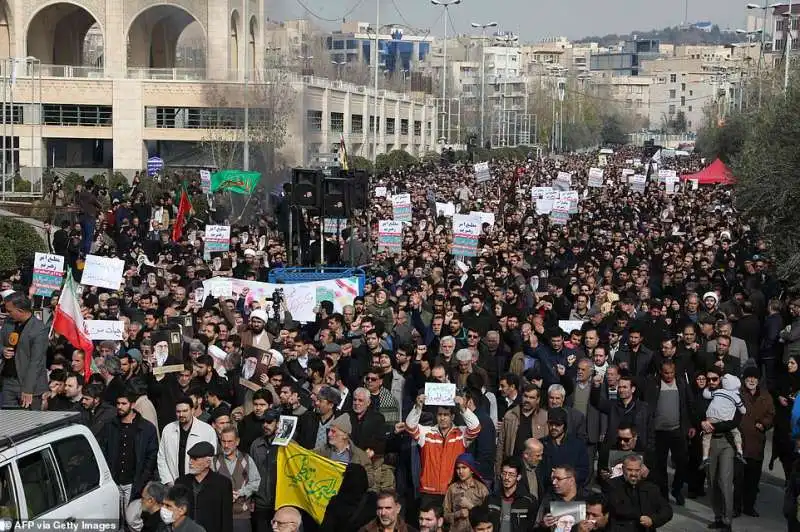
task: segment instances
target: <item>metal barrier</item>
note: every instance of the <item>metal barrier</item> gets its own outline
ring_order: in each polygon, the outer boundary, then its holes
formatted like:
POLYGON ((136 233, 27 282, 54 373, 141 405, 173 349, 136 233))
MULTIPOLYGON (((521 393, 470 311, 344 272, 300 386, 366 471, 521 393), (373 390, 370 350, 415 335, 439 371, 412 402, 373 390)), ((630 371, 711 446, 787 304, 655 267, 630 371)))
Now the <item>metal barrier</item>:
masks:
POLYGON ((294 284, 308 282, 328 280, 349 277, 356 277, 358 281, 359 295, 363 296, 366 279, 366 275, 363 269, 359 268, 333 267, 320 267, 316 268, 304 267, 288 267, 284 268, 276 268, 270 271, 267 282, 281 284, 294 284))

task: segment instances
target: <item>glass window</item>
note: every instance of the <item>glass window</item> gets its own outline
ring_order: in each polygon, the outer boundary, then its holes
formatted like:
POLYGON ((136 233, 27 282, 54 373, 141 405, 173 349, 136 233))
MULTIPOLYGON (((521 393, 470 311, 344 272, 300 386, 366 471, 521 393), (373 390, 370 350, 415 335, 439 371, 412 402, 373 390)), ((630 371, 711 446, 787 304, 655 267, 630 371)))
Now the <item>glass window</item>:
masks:
POLYGON ((414 121, 414 136, 421 136, 422 132, 422 122, 420 121, 414 121))
POLYGON ((387 118, 386 121, 386 134, 394 134, 395 132, 395 119, 393 118, 387 118))
POLYGON ((358 114, 358 115, 355 114, 351 116, 351 133, 363 133, 363 115, 358 114))
POLYGON ((322 111, 308 110, 307 115, 308 126, 311 131, 321 131, 322 127, 322 111))
POLYGON ((349 50, 357 49, 357 41, 355 40, 347 40, 346 48, 349 50))
POLYGON ((344 117, 343 113, 331 112, 330 115, 330 130, 334 132, 344 132, 344 117))
POLYGON ((409 129, 409 120, 407 119, 401 119, 401 123, 400 130, 401 135, 408 135, 409 129))
POLYGON ((28 511, 28 517, 35 518, 66 502, 64 495, 61 490, 51 452, 49 448, 20 458, 17 463, 28 511))
POLYGON ((18 518, 18 509, 17 500, 15 494, 13 478, 10 466, 5 466, 0 471, 0 519, 6 519, 10 518, 14 519, 18 518))
POLYGON ((345 41, 341 40, 337 40, 333 42, 333 49, 337 50, 341 50, 345 49, 345 41))
POLYGON ((72 500, 93 490, 100 485, 100 470, 89 442, 82 436, 74 436, 59 441, 52 444, 58 465, 62 473, 67 499, 72 500))

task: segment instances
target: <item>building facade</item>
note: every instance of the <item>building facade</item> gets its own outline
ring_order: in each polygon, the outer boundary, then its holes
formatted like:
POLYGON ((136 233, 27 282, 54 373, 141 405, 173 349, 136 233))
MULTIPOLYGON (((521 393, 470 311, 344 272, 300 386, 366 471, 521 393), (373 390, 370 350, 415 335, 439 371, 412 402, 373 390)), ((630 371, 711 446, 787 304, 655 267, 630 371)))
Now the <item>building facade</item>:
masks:
POLYGON ((265 3, 251 0, 199 0, 172 0, 167 3, 157 0, 79 0, 55 3, 48 0, 0 0, 0 11, 6 24, 0 24, 0 56, 27 58, 0 60, 0 81, 3 85, 2 148, 6 170, 37 176, 45 167, 115 169, 129 174, 143 168, 148 156, 161 155, 169 166, 172 160, 204 166, 214 163, 201 150, 208 142, 241 142, 244 107, 254 108, 252 121, 258 122, 259 94, 265 94, 277 80, 291 93, 293 104, 287 113, 285 142, 279 157, 288 166, 308 164, 317 152, 330 152, 330 145, 344 138, 350 153, 373 157, 373 138, 368 123, 377 103, 377 153, 403 148, 417 155, 435 148, 435 108, 431 99, 360 87, 334 81, 265 70, 265 3), (199 26, 204 45, 202 66, 194 68, 178 67, 180 35, 190 25, 199 26), (92 43, 93 54, 84 53, 85 42, 92 43), (245 77, 250 90, 243 90, 245 77), (88 65, 86 56, 95 58, 88 65))

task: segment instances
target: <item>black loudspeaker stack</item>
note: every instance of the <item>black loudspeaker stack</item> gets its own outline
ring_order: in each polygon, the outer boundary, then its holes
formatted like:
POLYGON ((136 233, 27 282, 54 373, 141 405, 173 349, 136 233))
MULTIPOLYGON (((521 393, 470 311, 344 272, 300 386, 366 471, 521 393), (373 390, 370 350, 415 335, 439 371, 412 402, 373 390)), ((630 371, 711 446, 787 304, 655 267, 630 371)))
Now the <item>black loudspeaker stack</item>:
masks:
POLYGON ((368 204, 369 184, 369 176, 367 172, 359 170, 344 171, 340 169, 328 178, 320 169, 307 169, 295 168, 292 172, 292 191, 291 196, 292 204, 329 218, 350 218, 353 210, 365 210, 368 204))

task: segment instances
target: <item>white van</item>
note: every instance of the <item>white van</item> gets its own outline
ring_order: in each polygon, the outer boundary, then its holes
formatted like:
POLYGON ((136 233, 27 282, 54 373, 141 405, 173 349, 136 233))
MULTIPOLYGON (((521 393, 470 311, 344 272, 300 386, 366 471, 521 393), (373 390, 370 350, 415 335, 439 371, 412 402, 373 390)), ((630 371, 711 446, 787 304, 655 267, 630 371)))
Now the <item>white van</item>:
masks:
POLYGON ((82 521, 89 520, 94 523, 97 530, 116 530, 120 522, 120 492, 112 477, 101 450, 92 432, 80 422, 80 415, 73 412, 41 412, 21 410, 0 410, 0 530, 25 529, 25 521, 51 520, 50 529, 80 530, 82 521))

